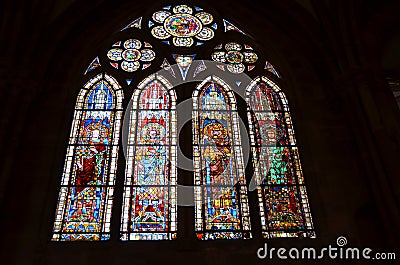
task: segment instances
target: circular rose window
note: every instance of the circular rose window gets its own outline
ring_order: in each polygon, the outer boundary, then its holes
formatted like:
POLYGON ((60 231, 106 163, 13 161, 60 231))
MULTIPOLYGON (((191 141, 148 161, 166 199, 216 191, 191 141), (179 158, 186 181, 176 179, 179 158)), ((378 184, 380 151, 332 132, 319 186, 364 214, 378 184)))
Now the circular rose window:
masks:
POLYGON ((152 47, 149 43, 145 42, 142 46, 142 42, 136 39, 129 39, 123 42, 120 41, 114 44, 112 49, 108 50, 107 56, 110 60, 110 65, 117 69, 120 68, 127 72, 133 72, 138 70, 142 65, 142 69, 148 68, 151 64, 150 62, 155 59, 155 52, 151 49, 152 47))
POLYGON ((197 7, 192 8, 186 5, 178 5, 172 8, 170 7, 163 7, 165 8, 152 14, 152 19, 149 23, 149 27, 151 28, 151 33, 155 38, 163 40, 163 43, 170 44, 170 38, 172 38, 172 42, 175 46, 182 47, 189 47, 194 44, 198 45, 202 45, 204 41, 210 40, 214 37, 214 33, 213 29, 217 29, 217 23, 212 24, 213 20, 213 16, 210 14, 197 7))

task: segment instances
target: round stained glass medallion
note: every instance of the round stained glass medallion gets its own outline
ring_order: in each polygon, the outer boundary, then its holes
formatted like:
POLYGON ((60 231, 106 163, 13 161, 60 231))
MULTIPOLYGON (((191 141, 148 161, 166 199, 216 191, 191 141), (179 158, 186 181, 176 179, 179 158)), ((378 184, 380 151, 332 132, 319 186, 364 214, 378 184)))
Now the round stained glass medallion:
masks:
POLYGON ((245 52, 243 53, 244 57, 244 61, 248 63, 255 63, 258 59, 258 57, 256 53, 252 52, 245 52))
POLYGON ((140 66, 140 63, 137 61, 127 62, 129 61, 123 61, 121 64, 121 68, 126 71, 128 72, 132 72, 138 70, 140 66))
POLYGON ((213 52, 212 56, 212 60, 219 62, 226 62, 225 53, 224 51, 215 51, 217 52, 213 52))
POLYGON ((178 47, 188 47, 192 46, 194 41, 193 40, 193 39, 189 37, 190 38, 182 38, 174 37, 173 40, 173 44, 178 47))
POLYGON ((167 11, 158 11, 154 13, 152 17, 155 22, 163 23, 165 19, 171 15, 171 13, 167 11))
POLYGON ((186 5, 178 5, 174 7, 173 10, 174 14, 175 13, 192 14, 193 13, 193 9, 190 7, 186 5))
POLYGON ((232 73, 238 74, 239 73, 243 73, 245 69, 245 66, 241 63, 237 64, 231 64, 227 65, 227 69, 232 73))
POLYGON ((193 8, 186 5, 178 5, 174 7, 168 6, 163 8, 164 10, 157 11, 153 13, 151 22, 149 20, 149 28, 151 28, 151 33, 155 38, 163 40, 171 39, 167 41, 163 41, 164 44, 170 45, 172 44, 178 47, 190 47, 194 44, 198 45, 202 45, 204 41, 212 39, 214 36, 214 29, 217 29, 217 23, 215 23, 209 27, 204 26, 213 23, 213 16, 199 8, 193 8))
POLYGON ((203 28, 203 29, 196 37, 201 40, 209 40, 213 38, 214 37, 214 33, 211 29, 207 28, 203 28))
POLYGON ((124 42, 124 47, 127 49, 140 49, 141 47, 142 46, 140 41, 136 39, 128 39, 128 40, 124 42))
POLYGON ((158 27, 154 27, 151 31, 152 35, 157 38, 160 39, 166 39, 170 37, 170 34, 165 30, 163 26, 156 26, 158 27))
POLYGON ((164 126, 158 123, 149 123, 143 126, 142 130, 141 131, 141 141, 144 143, 158 143, 163 140, 166 134, 166 131, 164 126))
POLYGON ((243 47, 239 44, 235 42, 231 42, 229 43, 228 43, 225 45, 225 49, 228 51, 234 50, 235 51, 240 51, 242 48, 243 47))
POLYGON ((228 53, 227 51, 226 58, 229 63, 233 63, 233 64, 237 63, 241 63, 243 60, 243 54, 241 52, 237 51, 229 51, 228 53))
POLYGON ((147 49, 145 49, 141 51, 141 56, 140 60, 143 61, 152 61, 155 57, 155 52, 153 50, 147 49))
POLYGON ((127 61, 135 61, 139 59, 141 55, 141 54, 138 50, 134 49, 127 49, 129 50, 125 50, 122 54, 122 57, 127 61))
MULTIPOLYGON (((114 47, 107 52, 107 57, 111 60, 110 65, 117 69, 122 69, 127 72, 132 72, 137 71, 140 67, 142 62, 149 62, 155 59, 155 52, 151 49, 152 47, 148 42, 144 42, 144 49, 140 49, 143 47, 142 42, 136 39, 129 39, 125 41, 119 41, 112 45, 114 47)), ((142 69, 148 68, 152 64, 148 63, 144 63, 142 69)))
POLYGON ((213 20, 213 18, 211 14, 204 12, 200 12, 195 15, 195 16, 200 19, 203 24, 206 25, 210 24, 213 20))
POLYGON ((164 22, 164 27, 167 32, 173 36, 180 37, 191 37, 197 35, 202 29, 202 25, 199 19, 189 14, 177 14, 167 18, 164 22))
POLYGON ((116 48, 109 50, 107 54, 107 56, 110 60, 114 61, 118 61, 122 59, 121 52, 122 54, 123 50, 119 48, 116 48))
POLYGON ((232 73, 237 74, 244 72, 247 67, 247 71, 252 71, 255 67, 254 63, 259 59, 256 53, 252 51, 253 49, 252 47, 246 44, 243 45, 236 42, 229 42, 224 45, 220 44, 214 47, 214 51, 211 55, 212 60, 218 62, 227 63, 227 70, 232 73), (244 47, 244 51, 242 51, 242 47, 244 47))

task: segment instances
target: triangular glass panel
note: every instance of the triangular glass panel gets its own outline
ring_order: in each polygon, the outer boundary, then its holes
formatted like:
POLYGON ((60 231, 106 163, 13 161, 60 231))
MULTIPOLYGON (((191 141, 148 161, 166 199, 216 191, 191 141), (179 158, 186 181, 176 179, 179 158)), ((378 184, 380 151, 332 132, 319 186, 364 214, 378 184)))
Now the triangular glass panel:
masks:
POLYGON ((136 28, 141 29, 141 27, 142 17, 139 18, 133 21, 122 29, 121 31, 131 28, 135 27, 136 28))
POLYGON ((201 60, 196 68, 194 72, 193 77, 196 77, 196 75, 202 72, 207 69, 207 68, 203 60, 201 60))
POLYGON ((256 67, 254 65, 250 65, 249 67, 248 65, 248 71, 250 71, 254 69, 256 67))
POLYGON ((263 68, 270 72, 277 76, 277 77, 281 78, 281 77, 272 64, 268 61, 266 61, 265 68, 263 68))
POLYGON ((116 47, 120 47, 121 45, 121 41, 119 41, 115 43, 111 46, 116 47))
POLYGON ((149 28, 150 28, 155 24, 151 21, 150 20, 148 24, 149 28))
POLYGON ((242 34, 246 35, 245 33, 238 28, 228 21, 224 19, 223 20, 225 31, 226 32, 231 30, 236 31, 242 34))
POLYGON ((94 58, 86 70, 84 74, 85 75, 89 72, 101 66, 100 61, 99 63, 99 58, 97 57, 95 58, 94 58))
POLYGON ((194 7, 196 11, 199 11, 204 10, 202 8, 198 7, 194 7))
POLYGON ((170 4, 169 6, 162 7, 164 8, 162 9, 168 10, 172 9, 171 8, 170 4))
POLYGON ((126 79, 126 81, 129 87, 130 83, 131 85, 132 80, 133 79, 126 79))
POLYGON ((174 54, 172 55, 178 65, 178 67, 181 73, 183 81, 184 79, 185 81, 187 73, 194 58, 195 58, 196 54, 190 55, 182 55, 174 54))
POLYGON ((211 26, 212 28, 216 30, 217 30, 217 24, 215 23, 212 25, 211 26))
POLYGON ((216 65, 216 68, 217 66, 220 70, 225 71, 225 69, 224 65, 216 65))
POLYGON ((238 87, 241 85, 241 81, 237 81, 235 82, 238 87))
POLYGON ((114 63, 110 62, 110 65, 117 69, 118 69, 118 63, 114 63))
POLYGON ((165 57, 164 60, 161 66, 161 68, 169 72, 171 76, 173 76, 175 79, 176 77, 173 69, 165 57))
POLYGON ((150 62, 149 64, 143 64, 142 69, 142 70, 146 69, 151 66, 150 62))

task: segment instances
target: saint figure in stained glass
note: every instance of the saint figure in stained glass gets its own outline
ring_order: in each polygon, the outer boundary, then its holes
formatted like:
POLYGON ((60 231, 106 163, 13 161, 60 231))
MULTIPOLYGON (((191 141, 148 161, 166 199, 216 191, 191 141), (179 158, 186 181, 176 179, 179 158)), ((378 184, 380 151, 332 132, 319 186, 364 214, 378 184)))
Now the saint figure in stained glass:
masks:
POLYGON ((134 92, 133 99, 133 105, 130 116, 130 136, 128 140, 128 152, 126 172, 123 210, 121 228, 121 240, 163 240, 176 238, 176 216, 177 212, 176 197, 176 128, 175 91, 171 89, 171 85, 163 76, 154 74, 145 79, 134 92))
POLYGON ((54 232, 52 240, 57 241, 100 240, 107 240, 110 235, 110 224, 118 150, 119 130, 122 111, 122 102, 123 94, 121 88, 113 77, 107 74, 99 74, 90 80, 81 91, 77 101, 64 170, 53 232, 54 232))
POLYGON ((213 76, 205 79, 193 93, 193 114, 194 154, 195 182, 195 212, 197 237, 204 240, 213 239, 230 239, 251 238, 247 196, 247 189, 245 185, 244 170, 240 139, 239 127, 235 96, 228 86, 219 77, 213 76))
POLYGON ((258 186, 257 188, 263 235, 265 238, 282 237, 315 237, 311 215, 299 157, 298 149, 296 144, 292 122, 286 97, 278 86, 266 77, 258 77, 246 88, 246 99, 248 106, 248 115, 254 171, 258 186))

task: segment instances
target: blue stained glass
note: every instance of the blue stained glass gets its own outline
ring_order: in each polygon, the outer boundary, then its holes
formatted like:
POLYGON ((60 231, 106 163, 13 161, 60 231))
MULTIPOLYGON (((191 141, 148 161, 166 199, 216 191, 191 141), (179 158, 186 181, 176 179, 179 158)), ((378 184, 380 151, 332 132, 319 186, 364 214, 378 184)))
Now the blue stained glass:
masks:
POLYGON ((111 210, 113 201, 112 196, 114 188, 118 149, 119 127, 122 114, 122 102, 123 94, 120 87, 114 78, 106 74, 99 74, 90 80, 81 91, 78 97, 66 158, 53 232, 53 241, 87 241, 108 240, 110 231, 111 210))
POLYGON ((112 92, 109 86, 105 85, 104 81, 100 81, 102 82, 97 83, 95 87, 91 91, 88 97, 87 102, 88 109, 112 109, 113 97, 112 92))

